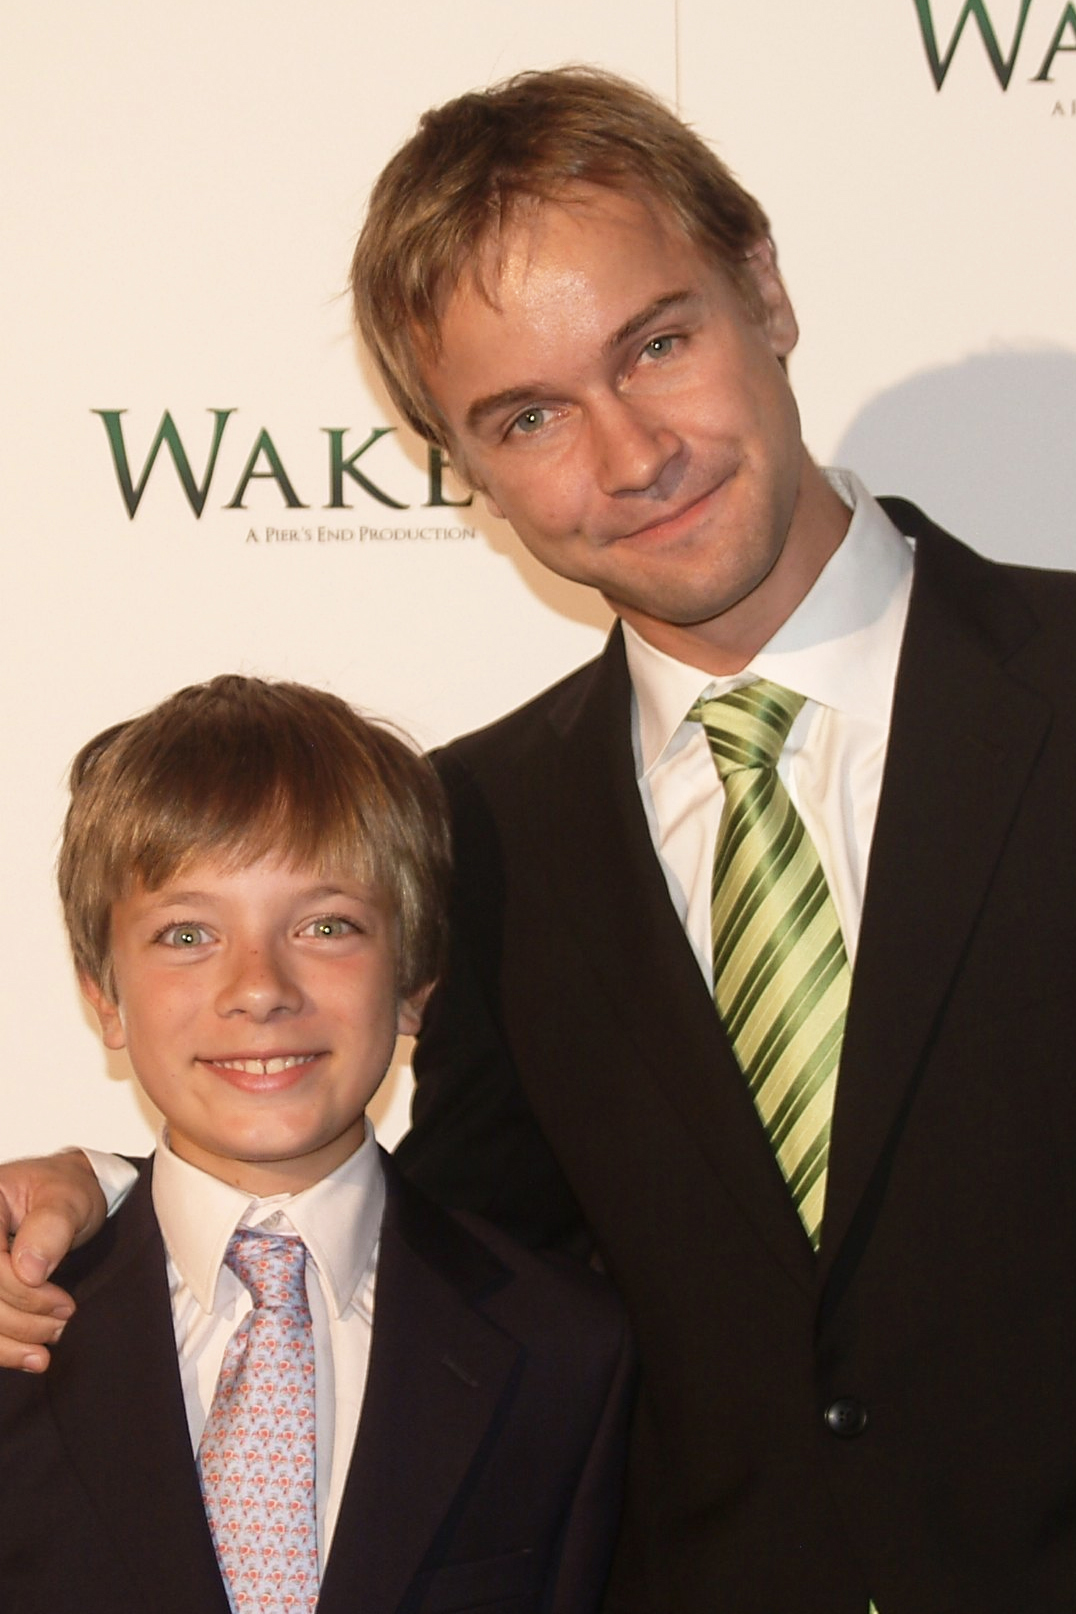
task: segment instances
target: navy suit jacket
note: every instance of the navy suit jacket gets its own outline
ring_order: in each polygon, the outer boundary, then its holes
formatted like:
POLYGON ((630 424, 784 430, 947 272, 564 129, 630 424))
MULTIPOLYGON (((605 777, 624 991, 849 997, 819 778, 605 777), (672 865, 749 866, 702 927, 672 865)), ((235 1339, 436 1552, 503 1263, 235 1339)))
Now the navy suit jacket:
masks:
POLYGON ((915 567, 837 1089, 820 1258, 813 1255, 669 897, 640 803, 631 749, 629 680, 619 631, 599 658, 515 714, 446 748, 437 759, 453 804, 458 861, 451 964, 417 1048, 414 1129, 396 1157, 435 1196, 478 1209, 535 1242, 593 1239, 628 1305, 643 1367, 629 1472, 628 1519, 609 1607, 689 1614, 865 1614, 868 1596, 887 1614, 1069 1614, 1076 1605, 1076 578, 986 562, 897 500, 889 513, 916 541, 915 567))
MULTIPOLYGON (((585 1614, 599 1602, 616 1526, 630 1368, 622 1310, 605 1283, 574 1263, 537 1260, 494 1231, 451 1219, 401 1179, 388 1162, 388 1196, 379 1258, 370 1366, 360 1425, 318 1606, 319 1614, 388 1614, 467 1610, 585 1614)), ((145 1169, 133 1194, 94 1242, 72 1257, 60 1277, 79 1303, 45 1377, 0 1372, 0 1470, 4 1520, 0 1530, 0 1606, 6 1614, 229 1614, 201 1500, 177 1367, 164 1253, 145 1169)))

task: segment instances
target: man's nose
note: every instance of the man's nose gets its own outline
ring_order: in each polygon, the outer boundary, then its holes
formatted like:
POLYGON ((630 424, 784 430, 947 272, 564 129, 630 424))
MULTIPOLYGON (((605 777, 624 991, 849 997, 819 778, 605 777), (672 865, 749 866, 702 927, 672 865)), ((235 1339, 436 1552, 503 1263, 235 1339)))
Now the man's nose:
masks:
POLYGON ((621 494, 644 493, 660 482, 663 474, 680 452, 680 438, 651 412, 630 400, 614 396, 592 414, 591 428, 598 480, 602 491, 611 497, 621 494))
POLYGON ((227 974, 218 996, 218 1012, 228 1015, 244 1014, 257 1021, 263 1021, 280 1014, 295 1013, 302 1007, 303 993, 293 973, 279 950, 267 945, 251 945, 240 948, 229 962, 227 974))

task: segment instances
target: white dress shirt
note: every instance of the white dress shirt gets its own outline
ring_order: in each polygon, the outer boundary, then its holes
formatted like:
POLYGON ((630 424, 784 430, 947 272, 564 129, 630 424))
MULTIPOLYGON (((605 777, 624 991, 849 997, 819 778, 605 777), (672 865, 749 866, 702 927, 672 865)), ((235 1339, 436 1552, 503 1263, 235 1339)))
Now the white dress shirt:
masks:
POLYGON ((359 1421, 369 1362, 378 1243, 385 1200, 384 1173, 370 1122, 362 1146, 330 1176, 298 1194, 259 1199, 213 1177, 175 1155, 162 1137, 154 1160, 152 1194, 165 1245, 177 1351, 193 1451, 197 1452, 229 1338, 253 1306, 249 1291, 223 1262, 228 1240, 239 1226, 300 1235, 308 1251, 306 1275, 315 1347, 316 1464, 319 1570, 325 1569, 359 1421))
POLYGON ((633 742, 641 799, 671 897, 707 983, 712 987, 710 890, 713 856, 724 794, 701 724, 685 718, 699 696, 716 696, 763 677, 805 696, 777 767, 814 843, 832 894, 850 962, 855 960, 868 858, 879 801, 896 674, 912 583, 913 550, 861 483, 850 472, 830 471, 827 478, 853 513, 848 532, 806 598, 741 673, 716 679, 657 650, 625 624, 624 634, 633 694, 633 742))

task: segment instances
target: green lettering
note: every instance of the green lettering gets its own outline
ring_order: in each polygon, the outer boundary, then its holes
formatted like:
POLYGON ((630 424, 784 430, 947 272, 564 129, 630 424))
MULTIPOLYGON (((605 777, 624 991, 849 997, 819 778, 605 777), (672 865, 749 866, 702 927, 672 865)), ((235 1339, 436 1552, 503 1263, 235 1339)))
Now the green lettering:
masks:
POLYGON ((443 489, 443 472, 446 467, 451 470, 451 464, 438 446, 431 444, 428 448, 428 474, 429 496, 424 507, 462 507, 471 505, 473 501, 473 493, 460 500, 453 500, 445 496, 443 489))
POLYGON ((270 479, 277 482, 288 508, 309 508, 298 498, 268 431, 263 429, 256 440, 240 478, 233 498, 225 508, 244 509, 242 499, 252 479, 270 479), (264 454, 268 467, 262 470, 256 469, 257 461, 264 454))
POLYGON ((343 449, 346 428, 322 428, 330 438, 331 452, 330 470, 331 488, 331 498, 325 508, 339 509, 351 508, 344 499, 343 484, 345 473, 373 498, 393 509, 404 509, 409 507, 395 500, 385 493, 356 467, 356 461, 383 437, 394 432, 396 427, 373 428, 367 439, 355 452, 345 459, 343 449))
POLYGON ((1008 57, 1004 59, 984 0, 966 0, 958 19, 955 30, 944 58, 940 56, 929 0, 915 0, 924 46, 937 90, 941 90, 963 31, 970 17, 974 17, 995 74, 1003 91, 1008 89, 1032 0, 1021 0, 1021 8, 1014 39, 1008 57))
POLYGON ((1042 67, 1032 82, 1051 82, 1050 73, 1054 58, 1059 51, 1076 51, 1076 6, 1069 2, 1065 8, 1044 60, 1042 67), (1073 29, 1074 39, 1072 43, 1062 44, 1062 37, 1066 28, 1073 29))
POLYGON ((120 419, 127 410, 93 410, 104 422, 116 475, 129 517, 134 519, 162 444, 167 446, 187 500, 196 517, 202 514, 214 471, 226 422, 235 409, 217 409, 209 411, 215 416, 214 432, 208 461, 200 483, 196 482, 189 459, 169 411, 164 412, 137 484, 133 482, 120 419))

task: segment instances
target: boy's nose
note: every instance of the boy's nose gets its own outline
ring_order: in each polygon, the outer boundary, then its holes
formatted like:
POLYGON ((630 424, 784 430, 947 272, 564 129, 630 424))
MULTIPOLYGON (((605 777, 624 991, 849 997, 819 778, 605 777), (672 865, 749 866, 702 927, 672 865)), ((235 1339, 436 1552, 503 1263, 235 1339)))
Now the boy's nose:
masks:
POLYGON ((241 953, 236 959, 218 997, 218 1011, 223 1014, 245 1014, 256 1020, 264 1020, 275 1014, 297 1012, 302 1006, 302 993, 296 981, 284 964, 270 949, 252 947, 241 953))

